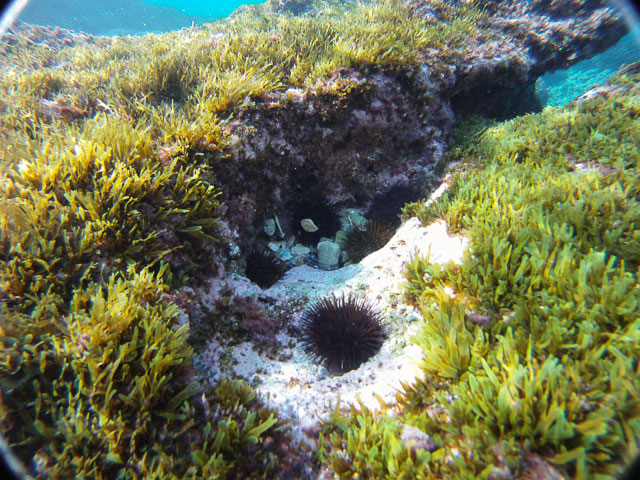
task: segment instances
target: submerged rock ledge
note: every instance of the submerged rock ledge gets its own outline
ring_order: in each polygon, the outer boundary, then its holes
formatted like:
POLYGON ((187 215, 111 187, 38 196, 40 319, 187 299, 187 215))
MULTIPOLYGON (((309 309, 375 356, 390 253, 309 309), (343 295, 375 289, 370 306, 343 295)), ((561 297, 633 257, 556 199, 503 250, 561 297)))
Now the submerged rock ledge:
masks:
MULTIPOLYGON (((217 168, 230 223, 237 231, 236 239, 244 246, 255 242, 266 219, 277 213, 283 218, 288 232, 295 229, 287 215, 309 190, 319 191, 337 208, 357 207, 366 210, 374 196, 396 185, 411 187, 432 188, 439 179, 435 168, 442 158, 454 121, 470 114, 478 114, 499 119, 504 119, 541 109, 535 94, 535 82, 544 72, 565 68, 615 44, 627 31, 620 14, 604 1, 586 3, 578 11, 559 2, 505 2, 483 1, 482 6, 489 16, 478 20, 478 32, 452 51, 446 52, 435 49, 423 52, 422 65, 407 71, 391 71, 374 66, 364 71, 343 67, 310 88, 290 88, 284 92, 268 94, 249 107, 242 108, 228 127, 231 134, 230 156, 237 161, 221 163, 217 168)), ((417 14, 435 22, 447 12, 447 4, 433 1, 405 1, 417 14)))
MULTIPOLYGON (((305 265, 292 267, 281 281, 264 291, 245 278, 247 256, 275 239, 293 245, 298 239, 295 208, 306 199, 337 211, 352 209, 352 224, 388 189, 401 186, 427 197, 443 178, 453 124, 474 113, 501 120, 540 109, 532 91, 536 78, 549 70, 566 67, 610 46, 626 32, 620 13, 602 1, 443 1, 317 2, 313 8, 287 0, 269 3, 299 15, 271 16, 265 5, 244 8, 225 21, 155 36, 100 38, 44 27, 18 26, 4 36, 0 48, 0 140, 0 304, 3 362, 0 366, 2 431, 31 473, 40 478, 242 477, 315 478, 319 468, 310 454, 321 428, 333 428, 331 468, 321 475, 350 474, 335 428, 317 423, 329 417, 338 400, 371 413, 377 406, 393 409, 403 382, 413 382, 423 350, 409 343, 422 315, 401 293, 404 267, 415 253, 429 254, 432 266, 460 258, 469 240, 448 234, 442 221, 423 227, 415 217, 405 222, 386 246, 359 262, 328 273, 305 265), (376 303, 390 321, 390 337, 380 352, 360 368, 341 376, 331 376, 304 356, 299 346, 300 316, 310 301, 332 292, 354 292, 376 303)), ((456 434, 447 452, 414 425, 384 425, 392 454, 406 455, 400 469, 428 460, 442 466, 475 459, 458 448, 470 438, 456 434)), ((581 124, 580 142, 605 146, 598 171, 605 176, 624 170, 614 162, 626 162, 606 144, 619 142, 612 133, 588 136, 581 124)), ((485 448, 496 465, 482 465, 484 474, 509 478, 517 445, 509 443, 508 462, 500 445, 485 448)), ((488 314, 463 309, 466 298, 444 292, 442 305, 451 297, 473 328, 489 323, 488 314)), ((587 454, 556 442, 557 457, 580 473, 587 454)), ((433 400, 412 422, 442 421, 442 410, 433 400)), ((627 91, 634 81, 624 76, 622 86, 592 94, 596 100, 627 91)), ((563 146, 560 161, 576 169, 585 163, 563 146)), ((544 469, 550 464, 528 453, 517 461, 544 469)), ((483 345, 484 333, 462 327, 461 333, 483 345)), ((590 411, 579 411, 580 429, 590 432, 590 411)), ((526 157, 535 146, 525 145, 504 158, 526 157)), ((619 250, 635 262, 631 235, 619 250)), ((423 220, 433 214, 428 204, 412 207, 423 220)), ((301 218, 313 230, 321 223, 314 213, 301 218)), ((426 291, 431 277, 424 271, 414 279, 426 291)), ((569 113, 553 120, 570 130, 569 113)), ((628 272, 615 272, 629 286, 628 272)), ((381 439, 373 423, 369 435, 381 439)), ((584 179, 594 170, 587 162, 584 179)))
MULTIPOLYGON (((402 289, 404 265, 415 255, 430 255, 431 261, 442 264, 451 261, 459 261, 466 246, 464 238, 447 235, 445 223, 439 222, 425 228, 414 218, 406 221, 384 248, 368 256, 358 264, 327 272, 305 266, 296 267, 288 271, 285 277, 274 286, 264 291, 240 279, 230 281, 230 291, 235 296, 257 298, 265 307, 265 315, 283 319, 273 348, 257 348, 250 342, 244 342, 232 348, 228 344, 229 339, 218 337, 208 341, 194 365, 210 381, 214 383, 230 375, 250 381, 270 404, 292 421, 296 439, 314 443, 320 424, 338 404, 338 396, 343 403, 342 408, 357 405, 356 395, 372 410, 379 409, 378 396, 389 406, 394 405, 402 383, 411 383, 419 373, 420 348, 410 342, 421 317, 404 299, 402 289), (333 292, 340 295, 352 293, 371 300, 379 307, 390 328, 390 337, 385 343, 381 352, 358 369, 339 376, 329 376, 323 366, 311 363, 299 345, 299 321, 305 306, 333 292)), ((215 286, 213 291, 205 289, 201 292, 195 292, 203 304, 212 306, 218 298, 215 286)))

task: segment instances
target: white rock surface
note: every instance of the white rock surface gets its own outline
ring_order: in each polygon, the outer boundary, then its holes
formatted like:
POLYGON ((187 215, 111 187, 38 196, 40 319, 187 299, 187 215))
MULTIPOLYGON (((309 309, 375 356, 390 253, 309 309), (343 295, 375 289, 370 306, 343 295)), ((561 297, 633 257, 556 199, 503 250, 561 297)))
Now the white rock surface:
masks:
MULTIPOLYGON (((404 265, 414 254, 429 255, 432 262, 442 263, 460 260, 466 247, 466 239, 447 235, 445 222, 436 222, 425 228, 415 217, 403 224, 385 247, 371 254, 356 265, 351 265, 332 271, 323 271, 303 265, 289 270, 283 279, 269 289, 259 293, 259 298, 272 306, 272 312, 284 319, 285 325, 276 336, 279 347, 270 352, 263 347, 261 351, 248 341, 227 349, 220 337, 211 340, 207 348, 196 360, 196 365, 212 382, 229 375, 246 379, 267 399, 270 405, 279 409, 281 415, 290 418, 296 439, 311 442, 317 434, 318 422, 329 414, 340 398, 343 407, 350 403, 357 405, 357 396, 370 409, 375 410, 380 408, 376 395, 388 406, 395 404, 396 393, 401 389, 402 383, 411 383, 420 373, 418 364, 421 354, 420 348, 411 343, 410 338, 418 329, 421 318, 418 312, 404 301, 402 289, 404 265), (321 366, 309 359, 299 344, 299 327, 302 314, 309 303, 328 294, 347 294, 352 291, 366 298, 379 308, 387 318, 390 326, 390 335, 379 353, 358 369, 339 376, 332 376, 321 366)), ((250 288, 244 291, 248 294, 258 294, 250 288)))

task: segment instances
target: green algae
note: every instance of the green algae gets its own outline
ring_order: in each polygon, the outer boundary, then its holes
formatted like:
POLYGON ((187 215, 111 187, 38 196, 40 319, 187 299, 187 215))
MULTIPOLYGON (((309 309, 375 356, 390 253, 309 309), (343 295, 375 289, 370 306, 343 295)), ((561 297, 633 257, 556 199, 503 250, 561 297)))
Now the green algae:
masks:
POLYGON ((274 449, 265 447, 257 454, 254 447, 266 431, 277 432, 284 427, 277 423, 277 413, 261 406, 256 400, 254 392, 243 382, 222 382, 214 389, 189 380, 192 350, 186 341, 189 327, 176 325, 179 309, 163 296, 166 286, 161 282, 162 272, 154 273, 129 267, 125 273, 111 275, 104 284, 91 283, 74 291, 66 313, 62 314, 50 303, 39 302, 30 316, 3 307, 2 374, 2 413, 4 433, 23 457, 32 458, 38 475, 50 478, 68 478, 80 475, 93 478, 151 478, 171 476, 190 478, 244 477, 246 471, 272 472, 276 466, 274 449))
POLYGON ((139 37, 123 37, 58 49, 34 42, 18 34, 11 47, 4 50, 5 71, 0 81, 0 103, 8 109, 2 125, 10 131, 22 132, 24 116, 39 117, 38 102, 44 99, 55 101, 56 105, 90 115, 98 111, 136 119, 144 118, 147 124, 171 137, 176 123, 190 125, 197 140, 218 125, 216 114, 228 115, 233 109, 250 104, 273 92, 281 92, 291 87, 313 89, 317 93, 338 94, 341 90, 340 82, 327 88, 321 84, 338 68, 411 70, 418 67, 426 49, 438 49, 449 62, 461 57, 466 40, 479 31, 478 23, 485 15, 479 10, 468 7, 442 7, 439 21, 426 21, 412 15, 410 10, 393 0, 346 5, 321 1, 322 13, 313 16, 269 15, 264 5, 247 8, 230 19, 177 32, 139 37))
MULTIPOLYGON (((101 39, 71 47, 53 46, 17 35, 11 48, 4 48, 0 78, 0 211, 1 427, 16 452, 42 477, 157 478, 277 477, 284 459, 277 443, 287 442, 286 428, 245 383, 227 379, 212 388, 194 380, 187 327, 178 323, 179 310, 171 301, 171 289, 203 274, 211 262, 221 256, 218 230, 222 215, 215 169, 219 162, 231 162, 226 125, 240 110, 274 97, 281 109, 298 93, 338 98, 355 93, 349 83, 330 78, 337 69, 414 71, 436 51, 439 62, 454 63, 463 57, 467 40, 476 36, 486 15, 471 6, 436 5, 437 21, 418 19, 396 0, 348 5, 318 1, 322 14, 297 17, 267 15, 263 6, 250 7, 228 20, 178 32, 134 38, 101 39)), ((495 456, 492 442, 499 442, 513 470, 523 449, 553 448, 552 460, 578 472, 608 472, 609 459, 635 453, 637 422, 637 383, 628 372, 637 371, 637 329, 632 317, 637 300, 636 186, 637 147, 627 141, 636 135, 637 99, 627 96, 617 104, 601 99, 569 114, 548 114, 548 125, 540 126, 540 116, 500 125, 458 153, 459 158, 499 158, 503 167, 480 177, 485 188, 476 193, 463 175, 435 208, 453 229, 471 234, 479 259, 440 270, 417 258, 409 288, 429 322, 417 340, 426 350, 424 383, 407 388, 403 421, 429 432, 440 446, 436 451, 413 450, 398 440, 401 422, 391 417, 380 418, 365 409, 344 418, 335 415, 326 428, 320 453, 339 475, 401 478, 486 475, 495 456), (540 170, 539 177, 500 184, 506 191, 498 200, 509 203, 528 184, 536 213, 511 221, 489 216, 499 177, 518 178, 551 158, 556 170, 540 170), (538 190, 540 177, 595 160, 617 170, 605 178, 590 172, 566 191, 566 175, 543 192, 538 190), (549 225, 494 244, 495 231, 518 232, 558 203, 564 206, 554 214, 573 218, 572 226, 549 225), (511 319, 501 327, 468 325, 466 309, 486 309, 493 317, 511 319), (558 269, 545 284, 534 281, 549 265, 532 263, 546 255, 558 269), (579 230, 580 243, 546 243, 544 239, 569 236, 562 228, 579 230), (458 400, 429 417, 426 408, 448 403, 452 391, 458 400), (448 284, 457 290, 459 303, 450 302, 441 289, 448 284), (512 248, 528 241, 535 238, 538 251, 512 248), (503 403, 506 396, 522 405, 518 411, 503 403), (615 123, 609 130, 600 126, 607 114, 615 123), (577 290, 584 301, 557 293, 577 290), (603 371, 618 371, 617 379, 602 379, 603 371), (577 393, 568 378, 582 385, 577 393), (508 172, 522 163, 517 175, 508 172)), ((467 163, 467 170, 484 171, 484 166, 467 163)), ((216 331, 226 331, 212 319, 216 331)), ((635 81, 627 75, 619 83, 635 81)))
MULTIPOLYGON (((323 15, 302 17, 266 15, 265 6, 250 7, 231 19, 196 28, 159 35, 51 43, 37 41, 24 31, 16 31, 2 48, 0 76, 0 310, 1 317, 0 410, 2 432, 17 453, 40 478, 167 478, 274 477, 287 466, 287 428, 244 382, 224 380, 212 388, 194 379, 187 325, 178 326, 179 310, 172 301, 172 290, 191 277, 197 279, 223 255, 218 232, 222 213, 215 173, 218 162, 230 162, 226 124, 238 110, 293 87, 305 89, 315 95, 350 95, 351 87, 341 82, 325 83, 336 68, 415 70, 426 47, 451 48, 451 58, 458 54, 482 13, 471 8, 442 7, 441 22, 427 23, 393 0, 347 6, 322 1, 323 15)), ((284 108, 291 95, 278 100, 284 108)))
POLYGON ((340 478, 395 478, 400 479, 423 478, 423 473, 436 466, 442 454, 441 450, 432 453, 425 450, 412 450, 411 445, 405 445, 400 439, 403 425, 399 420, 390 416, 377 416, 361 403, 357 407, 352 405, 350 414, 346 416, 336 409, 326 423, 320 435, 318 454, 320 458, 326 458, 334 471, 340 478), (340 445, 340 450, 336 451, 336 445, 340 445))
POLYGON ((489 478, 507 474, 520 478, 540 457, 573 478, 612 478, 640 452, 639 314, 638 263, 640 214, 638 164, 638 77, 636 64, 612 79, 611 92, 562 109, 546 109, 540 113, 497 124, 471 118, 460 126, 448 159, 461 161, 448 192, 434 205, 423 201, 405 206, 404 216, 418 216, 425 224, 444 217, 451 232, 462 232, 471 242, 461 264, 436 265, 421 257, 412 258, 405 271, 407 298, 420 309, 425 320, 414 340, 422 349, 424 378, 400 394, 398 411, 375 414, 365 409, 326 422, 320 455, 341 477, 412 478, 489 478), (399 423, 414 425, 437 440, 437 450, 410 456, 396 438, 399 423), (366 453, 372 458, 373 473, 359 459, 366 453), (371 431, 378 432, 376 444, 371 443, 371 431))

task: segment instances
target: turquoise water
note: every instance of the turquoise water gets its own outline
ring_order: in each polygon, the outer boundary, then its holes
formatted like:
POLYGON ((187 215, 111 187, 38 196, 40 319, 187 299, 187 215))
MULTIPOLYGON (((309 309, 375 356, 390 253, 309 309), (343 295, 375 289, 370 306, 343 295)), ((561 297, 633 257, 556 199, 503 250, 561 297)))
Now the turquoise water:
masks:
POLYGON ((621 39, 617 44, 606 51, 591 58, 582 61, 565 70, 547 73, 538 79, 537 88, 538 96, 542 98, 544 104, 551 106, 562 106, 576 98, 594 85, 602 84, 624 64, 628 64, 640 60, 640 50, 639 46, 640 32, 640 26, 637 26, 628 34, 621 39))
POLYGON ((204 17, 222 17, 227 16, 240 6, 244 4, 252 4, 265 2, 263 0, 248 0, 244 1, 240 0, 192 0, 188 1, 178 0, 143 0, 147 3, 157 5, 172 7, 177 9, 186 14, 204 17))
POLYGON ((161 32, 174 30, 189 26, 202 24, 217 18, 226 17, 243 4, 261 3, 265 0, 194 0, 188 1, 172 0, 30 0, 18 18, 29 23, 58 26, 97 35, 124 35, 129 34, 138 35, 153 32, 161 32))

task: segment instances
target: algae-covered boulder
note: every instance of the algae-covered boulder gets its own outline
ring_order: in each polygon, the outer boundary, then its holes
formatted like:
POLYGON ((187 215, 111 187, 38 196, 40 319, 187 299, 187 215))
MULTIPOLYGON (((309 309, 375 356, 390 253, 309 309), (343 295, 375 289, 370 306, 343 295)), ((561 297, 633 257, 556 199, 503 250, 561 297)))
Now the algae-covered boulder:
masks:
MULTIPOLYGON (((0 39, 0 276, 0 429, 31 474, 44 478, 279 477, 310 475, 314 465, 307 450, 291 443, 286 424, 249 386, 232 378, 213 383, 192 365, 193 354, 208 337, 256 342, 268 348, 287 319, 266 319, 258 298, 240 298, 226 291, 230 280, 244 279, 249 253, 274 240, 291 247, 301 238, 300 220, 307 219, 335 234, 341 210, 377 211, 374 203, 388 192, 428 192, 451 156, 444 155, 455 119, 474 111, 502 119, 537 108, 527 89, 543 71, 569 64, 613 44, 624 32, 620 13, 597 2, 580 2, 580 9, 562 7, 570 2, 410 1, 383 0, 375 2, 316 2, 305 14, 276 14, 266 5, 247 6, 228 19, 175 32, 135 37, 98 38, 44 27, 14 26, 0 39), (209 307, 200 300, 205 284, 219 293, 209 307), (322 206, 298 218, 302 204, 322 206), (277 228, 264 231, 269 218, 277 228)), ((634 273, 634 183, 619 163, 632 162, 631 147, 621 152, 616 131, 585 132, 604 111, 617 120, 637 117, 635 110, 603 101, 548 120, 545 131, 573 134, 573 125, 580 124, 578 146, 549 134, 543 139, 520 141, 510 128, 530 134, 531 116, 486 132, 462 153, 508 163, 521 175, 503 189, 512 194, 546 156, 554 161, 555 198, 569 218, 585 222, 561 226, 550 240, 538 223, 512 233, 538 235, 542 242, 538 247, 509 246, 515 237, 488 237, 493 220, 499 236, 511 231, 486 209, 497 174, 485 172, 476 190, 459 183, 448 199, 432 209, 449 217, 452 228, 469 228, 474 211, 490 215, 472 231, 478 254, 460 271, 453 268, 409 279, 425 303, 438 282, 453 281, 471 310, 485 306, 492 315, 518 311, 518 323, 496 332, 466 330, 463 310, 436 294, 443 306, 423 340, 439 352, 459 344, 470 348, 439 365, 433 358, 424 370, 441 366, 447 383, 460 376, 451 413, 472 423, 491 418, 489 440, 506 424, 508 461, 517 461, 520 445, 552 449, 555 460, 578 472, 602 472, 635 418, 635 383, 608 385, 600 375, 587 376, 573 353, 579 351, 606 371, 616 368, 627 379, 630 346, 618 334, 633 338, 634 273), (562 396, 568 391, 560 361, 540 359, 545 352, 568 363, 565 370, 596 385, 577 394, 590 407, 604 391, 629 414, 593 409, 594 415, 562 396), (546 411, 529 396, 521 402, 529 424, 505 421, 504 398, 522 387, 544 397, 551 385, 562 387, 546 411), (540 258, 556 258, 559 266, 583 269, 563 283, 547 273, 544 282, 528 277, 543 270, 540 258), (536 426, 539 443, 528 442, 536 418, 558 418, 558 406, 569 404, 568 427, 536 426), (564 170, 596 162, 608 176, 570 177, 564 170), (481 393, 463 378, 467 369, 486 373, 481 393), (514 386, 504 393, 489 372, 495 367, 514 386), (437 321, 458 330, 460 340, 442 337, 437 321), (496 275, 472 271, 472 265, 486 266, 495 260, 496 275), (527 257, 523 271, 501 261, 527 257), (579 287, 585 306, 579 299, 556 295, 579 287), (526 383, 522 372, 540 372, 540 382, 526 383), (562 320, 563 307, 584 316, 562 320), (578 432, 576 445, 566 441, 568 428, 578 432), (586 145, 597 145, 598 158, 589 158, 586 145), (576 205, 584 205, 593 215, 579 216, 576 205), (582 329, 590 314, 601 323, 582 329), (575 250, 563 254, 556 237, 575 250), (595 359, 593 344, 609 352, 595 359), (590 285, 594 272, 608 280, 590 285), (525 342, 532 330, 543 340, 525 342), (482 394, 477 411, 468 405, 482 394), (520 159, 532 168, 517 167, 520 159)), ((365 414, 356 426, 336 419, 323 457, 341 474, 349 469, 338 449, 344 433, 371 421, 365 414)), ((425 427, 418 394, 410 393, 416 418, 370 426, 374 436, 395 437, 403 424, 425 427)), ((479 422, 465 438, 488 451, 479 422)), ((531 189, 538 213, 554 209, 531 189)), ((373 475, 355 460, 353 475, 373 475)), ((424 205, 412 207, 425 218, 434 212, 424 205)), ((406 455, 401 468, 388 475, 412 471, 406 455)), ((483 466, 473 462, 466 472, 480 473, 483 466)))
POLYGON ((617 478, 636 455, 640 431, 640 383, 638 371, 640 329, 638 280, 640 201, 639 152, 636 139, 640 131, 640 77, 637 64, 625 67, 604 86, 566 108, 554 108, 501 123, 473 120, 461 124, 448 158, 462 161, 448 191, 436 202, 422 201, 405 207, 405 216, 417 216, 426 225, 444 219, 449 231, 464 235, 470 242, 461 264, 441 265, 421 255, 406 263, 406 294, 425 318, 414 340, 421 348, 423 378, 406 388, 392 414, 364 409, 326 421, 321 443, 324 461, 343 479, 368 472, 375 477, 428 477, 434 473, 446 478, 529 478, 534 471, 537 478, 617 478), (416 444, 396 440, 407 423, 432 438, 434 450, 415 451, 416 444), (353 438, 365 439, 360 445, 348 440, 353 438))

